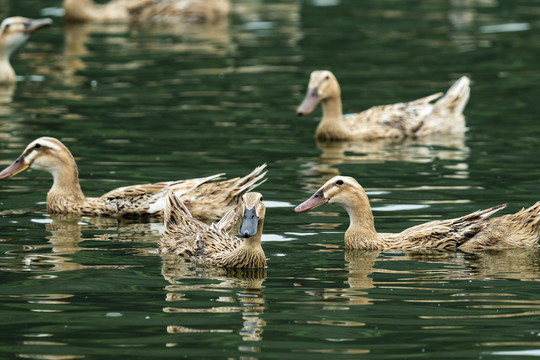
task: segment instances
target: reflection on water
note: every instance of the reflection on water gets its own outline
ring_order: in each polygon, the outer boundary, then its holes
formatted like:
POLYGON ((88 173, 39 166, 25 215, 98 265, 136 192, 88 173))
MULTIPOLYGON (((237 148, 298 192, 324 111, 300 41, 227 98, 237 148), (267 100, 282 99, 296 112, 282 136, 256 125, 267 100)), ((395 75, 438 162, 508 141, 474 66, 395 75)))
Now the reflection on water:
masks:
MULTIPOLYGON (((361 335, 370 333, 378 338, 377 343, 392 343, 395 350, 408 348, 403 331, 409 332, 428 348, 437 345, 436 337, 452 337, 452 331, 466 330, 476 321, 490 322, 496 319, 529 319, 540 314, 540 300, 521 297, 519 287, 506 280, 540 281, 540 249, 517 249, 509 251, 473 254, 459 253, 427 253, 419 254, 346 251, 343 268, 315 268, 317 277, 304 282, 298 289, 311 296, 311 300, 305 301, 300 294, 295 295, 299 300, 291 302, 299 319, 307 316, 308 320, 295 320, 298 326, 312 325, 311 332, 333 334, 309 350, 301 349, 296 350, 336 354, 350 353, 367 353, 378 347, 361 335), (340 283, 339 276, 327 277, 329 273, 342 274, 346 280, 340 283), (310 305, 319 311, 306 314, 304 309, 310 305), (474 281, 485 281, 481 287, 470 286, 474 281), (342 344, 338 349, 332 345, 337 340, 342 344), (341 331, 343 327, 351 329, 347 332, 341 331), (319 313, 323 313, 323 319, 319 319, 319 313)), ((471 338, 471 345, 486 350, 490 347, 515 346, 535 346, 535 341, 513 341, 520 338, 507 333, 495 341, 485 342, 482 335, 471 338)))
POLYGON ((390 161, 395 161, 419 163, 429 163, 435 160, 453 160, 452 165, 445 165, 450 169, 456 170, 452 175, 448 174, 444 176, 462 179, 466 179, 468 175, 468 163, 469 149, 465 144, 465 138, 464 134, 452 135, 444 135, 436 134, 417 139, 404 139, 399 141, 383 139, 375 141, 354 141, 350 142, 344 141, 333 141, 327 142, 317 141, 317 146, 323 153, 314 161, 309 161, 303 164, 302 174, 309 177, 319 175, 325 180, 340 174, 338 166, 342 164, 369 164, 384 163, 390 161))
POLYGON ((436 280, 509 279, 524 281, 540 281, 540 249, 536 248, 519 248, 505 251, 490 251, 475 253, 431 253, 425 254, 419 253, 407 255, 411 260, 415 260, 432 263, 455 264, 460 266, 445 274, 424 277, 423 279, 436 280))
MULTIPOLYGON (((538 326, 540 263, 538 249, 473 254, 459 253, 404 254, 343 251, 343 236, 347 223, 346 213, 332 206, 303 217, 291 215, 291 207, 335 174, 360 176, 372 199, 378 228, 388 231, 400 230, 418 222, 459 215, 504 202, 525 207, 539 193, 537 161, 538 136, 537 105, 539 6, 530 1, 436 0, 423 2, 335 0, 234 0, 230 19, 214 26, 186 25, 171 28, 121 25, 66 25, 57 16, 52 27, 15 54, 14 64, 20 77, 15 91, 0 95, 0 165, 7 166, 30 140, 46 135, 69 140, 75 154, 85 157, 79 163, 84 188, 93 195, 118 186, 170 179, 192 178, 224 171, 234 177, 264 160, 270 166, 269 179, 260 190, 277 206, 270 207, 264 247, 269 257, 268 271, 260 274, 234 273, 198 268, 182 260, 159 255, 156 248, 162 222, 50 216, 42 213, 44 196, 50 185, 49 175, 34 173, 0 184, 0 249, 2 340, 2 356, 39 359, 114 358, 292 358, 300 360, 334 358, 462 358, 526 356, 539 348, 538 326), (305 91, 305 75, 320 67, 339 71, 346 111, 416 98, 441 90, 451 78, 466 72, 474 82, 471 99, 465 111, 469 131, 462 138, 418 139, 395 143, 315 143, 313 118, 295 118, 294 111, 305 91)), ((35 13, 40 6, 60 5, 32 0, 0 2, 4 16, 35 13)))
MULTIPOLYGON (((65 39, 61 64, 63 76, 60 78, 63 86, 80 86, 89 80, 79 74, 88 68, 87 61, 95 61, 95 57, 108 56, 108 52, 103 54, 103 47, 109 45, 115 47, 115 53, 120 52, 124 57, 130 55, 141 56, 141 59, 108 63, 104 69, 113 71, 126 70, 131 71, 147 67, 156 66, 157 53, 175 53, 179 54, 193 52, 218 56, 223 56, 234 52, 234 45, 231 40, 227 20, 213 24, 191 24, 187 23, 159 25, 142 25, 134 27, 128 24, 69 23, 64 25, 65 39), (142 54, 153 54, 143 59, 142 54)), ((53 69, 55 73, 59 69, 53 69)))
POLYGON ((46 231, 51 235, 44 237, 47 241, 42 244, 25 245, 21 248, 5 251, 11 258, 20 260, 3 267, 3 271, 42 273, 70 271, 85 269, 122 269, 130 266, 121 264, 97 265, 89 265, 77 263, 71 256, 81 251, 106 251, 107 248, 82 246, 84 241, 101 242, 105 244, 110 241, 119 242, 150 242, 151 249, 137 248, 130 251, 140 255, 144 255, 154 251, 155 240, 159 237, 161 224, 132 222, 128 220, 105 217, 83 218, 74 214, 51 214, 44 218, 31 220, 37 223, 44 223, 46 231), (83 236, 83 232, 92 232, 96 231, 105 232, 88 237, 83 236))
MULTIPOLYGON (((173 303, 164 308, 164 312, 172 314, 179 313, 241 313, 244 326, 238 331, 243 341, 260 341, 266 324, 262 317, 266 306, 263 294, 263 283, 266 277, 266 269, 192 269, 184 258, 171 254, 161 254, 162 260, 162 275, 171 284, 164 287, 167 292, 166 300, 173 303), (219 303, 230 304, 226 306, 213 306, 209 308, 193 308, 189 300, 192 294, 200 291, 210 292, 210 298, 219 303), (191 277, 195 275, 206 280, 201 283, 191 277), (223 295, 232 291, 237 292, 235 297, 223 295), (239 292, 237 288, 243 289, 239 292)), ((199 329, 177 325, 170 325, 166 327, 168 333, 220 332, 224 333, 233 332, 228 329, 199 329)), ((170 342, 167 346, 175 346, 170 342)))

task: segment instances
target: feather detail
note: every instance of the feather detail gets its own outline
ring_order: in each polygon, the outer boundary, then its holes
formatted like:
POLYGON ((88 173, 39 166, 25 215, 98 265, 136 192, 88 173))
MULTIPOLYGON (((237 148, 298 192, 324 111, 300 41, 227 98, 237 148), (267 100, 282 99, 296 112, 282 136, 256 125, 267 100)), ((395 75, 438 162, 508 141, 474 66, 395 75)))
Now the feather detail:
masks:
POLYGON ((156 23, 175 24, 179 22, 215 22, 224 17, 229 15, 231 8, 230 0, 113 0, 105 4, 97 4, 90 0, 64 0, 63 4, 64 12, 64 16, 67 21, 78 22, 137 22, 156 23))
POLYGON ((253 192, 245 194, 242 199, 245 206, 251 198, 259 199, 255 206, 259 224, 257 231, 254 235, 242 240, 227 233, 237 215, 233 211, 229 211, 218 223, 207 225, 193 218, 187 208, 174 193, 170 192, 168 196, 164 214, 164 221, 165 229, 158 243, 161 253, 172 253, 189 259, 201 265, 231 268, 260 268, 266 266, 266 259, 260 243, 265 210, 261 195, 253 192))

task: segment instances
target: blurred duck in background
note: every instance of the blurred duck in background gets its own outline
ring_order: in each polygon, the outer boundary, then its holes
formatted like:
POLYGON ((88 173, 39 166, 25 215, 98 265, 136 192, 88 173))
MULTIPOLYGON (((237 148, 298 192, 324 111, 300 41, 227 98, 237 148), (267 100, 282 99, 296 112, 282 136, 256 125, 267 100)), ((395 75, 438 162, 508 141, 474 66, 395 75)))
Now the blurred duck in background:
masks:
POLYGON ((105 4, 97 4, 90 0, 63 0, 64 16, 66 21, 77 22, 139 22, 162 23, 193 22, 214 22, 226 16, 230 13, 231 7, 230 0, 113 0, 105 4))
POLYGON ((162 216, 168 193, 173 191, 186 205, 194 216, 201 220, 213 220, 222 218, 229 210, 241 211, 241 196, 264 182, 265 171, 265 164, 256 168, 248 175, 220 182, 214 181, 220 179, 224 174, 218 174, 203 178, 163 182, 122 187, 113 190, 99 197, 86 197, 81 190, 76 162, 68 148, 60 141, 51 137, 41 137, 30 143, 16 161, 0 172, 0 179, 8 178, 28 169, 42 170, 51 173, 53 177, 53 185, 47 195, 47 210, 51 213, 73 213, 81 215, 104 216, 162 216))
POLYGON ((456 134, 465 132, 465 120, 462 112, 468 101, 470 92, 469 79, 465 76, 458 79, 443 96, 442 92, 409 102, 378 106, 373 107, 360 113, 343 116, 340 87, 336 78, 332 72, 325 70, 318 70, 311 73, 307 91, 304 99, 297 109, 298 116, 311 113, 320 101, 322 104, 323 116, 316 130, 316 139, 323 141, 340 141, 388 139, 397 139, 422 136, 440 133, 456 134))
POLYGON ((16 77, 15 72, 10 63, 10 57, 20 46, 24 44, 31 34, 36 31, 52 24, 52 20, 48 18, 40 19, 30 19, 22 17, 11 17, 3 20, 0 26, 0 50, 1 54, 0 59, 0 85, 12 85, 16 83, 16 77))

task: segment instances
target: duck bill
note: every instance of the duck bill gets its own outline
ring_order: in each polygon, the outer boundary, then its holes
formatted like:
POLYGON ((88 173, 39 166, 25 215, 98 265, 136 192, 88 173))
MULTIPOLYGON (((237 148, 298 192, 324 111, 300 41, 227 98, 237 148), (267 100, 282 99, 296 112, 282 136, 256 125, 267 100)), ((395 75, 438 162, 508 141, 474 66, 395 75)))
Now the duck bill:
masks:
POLYGON ((308 211, 314 208, 324 204, 328 203, 328 199, 324 197, 324 193, 322 189, 320 189, 308 199, 296 207, 294 210, 296 213, 308 211))
POLYGON ((28 169, 30 165, 25 163, 23 156, 21 156, 6 168, 0 172, 0 179, 5 179, 13 176, 19 173, 28 169))
POLYGON ((304 99, 297 109, 297 115, 300 116, 311 113, 315 108, 319 102, 318 90, 317 87, 313 87, 315 88, 308 88, 308 90, 306 94, 304 99))
POLYGON ((258 227, 258 223, 259 219, 254 208, 250 209, 245 209, 244 214, 241 225, 239 231, 239 236, 242 236, 244 238, 248 238, 253 236, 257 233, 258 227))
POLYGON ((37 19, 31 20, 25 28, 24 32, 27 34, 30 34, 40 29, 51 26, 53 21, 49 18, 45 18, 43 19, 37 19))

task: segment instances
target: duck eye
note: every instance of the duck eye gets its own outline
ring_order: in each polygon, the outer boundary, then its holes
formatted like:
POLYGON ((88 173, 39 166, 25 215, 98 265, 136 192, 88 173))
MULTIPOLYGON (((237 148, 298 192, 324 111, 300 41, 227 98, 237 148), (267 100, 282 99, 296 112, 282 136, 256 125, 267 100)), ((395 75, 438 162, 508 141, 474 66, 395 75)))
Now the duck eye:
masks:
POLYGON ((261 194, 260 201, 263 201, 263 196, 261 194))
POLYGON ((337 184, 339 186, 344 184, 343 180, 337 180, 336 182, 336 186, 337 184))
POLYGON ((41 146, 38 142, 34 147, 35 149, 39 149, 41 146))
POLYGON ((325 80, 330 80, 328 79, 330 78, 328 74, 325 78, 325 80))

